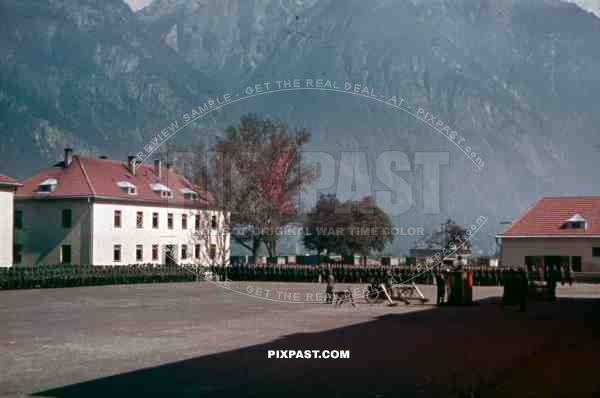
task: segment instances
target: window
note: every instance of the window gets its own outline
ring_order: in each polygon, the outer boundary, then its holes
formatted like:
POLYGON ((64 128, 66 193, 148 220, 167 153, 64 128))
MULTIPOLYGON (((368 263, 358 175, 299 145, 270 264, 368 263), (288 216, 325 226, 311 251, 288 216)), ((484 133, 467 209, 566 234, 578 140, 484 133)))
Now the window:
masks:
POLYGON ((22 260, 22 245, 18 244, 15 244, 13 248, 13 263, 16 264, 21 264, 22 260))
POLYGON ((594 257, 600 257, 600 247, 594 247, 592 251, 593 258, 594 257))
POLYGON ((159 257, 159 246, 155 244, 156 245, 152 245, 152 260, 154 261, 158 261, 159 257))
POLYGON ((114 213, 114 227, 117 228, 121 228, 122 224, 122 214, 120 210, 115 210, 114 213))
POLYGON ((23 211, 21 210, 16 210, 14 214, 14 225, 15 229, 19 229, 19 230, 23 228, 23 211))
POLYGON ((195 252, 194 254, 196 259, 199 259, 200 257, 200 246, 199 244, 195 244, 194 252, 195 252))
POLYGON ((159 227, 159 213, 153 213, 152 225, 154 229, 158 229, 159 227))
POLYGON ((217 227, 217 216, 213 215, 211 218, 211 228, 216 229, 217 227))
POLYGON ((168 213, 168 219, 167 221, 168 225, 168 229, 173 229, 173 215, 172 213, 168 213))
POLYGON ((113 261, 116 262, 121 262, 122 246, 120 245, 114 245, 113 250, 113 261))
POLYGON ((586 220, 581 214, 577 213, 567 220, 566 221, 561 227, 561 229, 586 229, 586 220))
POLYGON ((159 193, 163 198, 172 198, 173 194, 170 188, 160 183, 150 184, 151 189, 155 192, 159 193))
POLYGON ((140 211, 136 213, 136 225, 138 229, 142 229, 143 227, 143 222, 144 216, 143 218, 143 213, 144 212, 140 211))
POLYGON ((180 192, 183 193, 184 199, 185 200, 189 200, 193 201, 197 200, 198 195, 197 194, 196 192, 188 188, 183 188, 185 189, 181 189, 180 192))
POLYGON ((187 200, 196 201, 197 199, 197 194, 192 192, 193 193, 184 193, 184 199, 187 200))
POLYGON ((136 245, 136 261, 141 262, 143 261, 143 245, 136 245))
POLYGON ((137 190, 136 186, 128 181, 121 181, 116 184, 121 188, 121 190, 129 194, 130 195, 137 195, 137 190))
POLYGON ((581 256, 574 256, 572 257, 571 258, 571 266, 574 272, 581 272, 582 268, 581 256))
POLYGON ((65 228, 71 228, 72 226, 72 210, 70 209, 63 209, 62 212, 62 227, 65 228))
POLYGON ((51 185, 47 184, 49 185, 40 185, 38 188, 38 192, 52 192, 54 189, 55 185, 51 185))
POLYGON ((188 222, 188 218, 187 214, 182 214, 182 228, 183 230, 187 230, 188 222))
POLYGON ((70 264, 71 262, 71 245, 62 245, 61 248, 60 262, 63 264, 70 264))
POLYGON ((58 183, 58 181, 54 178, 48 178, 38 185, 38 192, 42 192, 46 193, 54 191, 58 183))
POLYGON ((188 256, 187 245, 183 244, 181 247, 181 258, 182 260, 186 260, 188 256))
POLYGON ((210 246, 209 253, 209 258, 213 260, 216 258, 216 246, 215 244, 211 244, 210 246))
POLYGON ((200 230, 200 215, 196 215, 195 218, 195 228, 196 230, 200 230))

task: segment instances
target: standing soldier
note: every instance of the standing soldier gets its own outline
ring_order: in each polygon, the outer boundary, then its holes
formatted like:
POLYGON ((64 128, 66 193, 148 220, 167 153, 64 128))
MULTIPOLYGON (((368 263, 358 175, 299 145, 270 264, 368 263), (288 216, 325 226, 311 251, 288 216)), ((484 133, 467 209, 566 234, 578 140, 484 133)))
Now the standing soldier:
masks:
POLYGON ((445 298, 446 290, 446 282, 444 274, 438 269, 435 274, 435 278, 437 290, 437 305, 439 305, 443 304, 445 298))
POLYGON ((519 273, 519 287, 520 297, 519 295, 520 301, 520 311, 525 311, 526 309, 528 293, 528 282, 527 273, 523 270, 522 269, 519 273))
POLYGON ((571 265, 568 265, 567 277, 569 286, 572 286, 572 284, 574 280, 574 271, 571 265))
POLYGON ((333 274, 334 273, 330 271, 327 281, 326 292, 326 303, 329 304, 333 303, 333 296, 334 292, 335 278, 333 274))
POLYGON ((549 288, 550 300, 554 301, 556 297, 556 273, 555 269, 553 265, 550 265, 548 269, 547 283, 549 288))

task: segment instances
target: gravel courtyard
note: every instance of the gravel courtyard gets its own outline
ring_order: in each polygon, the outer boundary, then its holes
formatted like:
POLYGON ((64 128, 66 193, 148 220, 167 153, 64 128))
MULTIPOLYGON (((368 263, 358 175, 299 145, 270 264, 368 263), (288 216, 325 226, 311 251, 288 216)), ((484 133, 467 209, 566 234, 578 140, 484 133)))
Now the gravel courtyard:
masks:
MULTIPOLYGON (((359 303, 356 310, 347 305, 337 309, 317 302, 298 302, 323 292, 323 285, 282 283, 232 283, 231 291, 207 282, 193 283, 96 287, 0 292, 0 397, 43 396, 58 397, 175 396, 365 396, 369 397, 406 396, 594 396, 600 393, 600 288, 588 284, 559 288, 559 303, 531 303, 525 313, 499 305, 500 288, 475 288, 476 306, 437 308, 431 305, 389 306, 359 303), (350 350, 350 359, 267 359, 268 350, 336 350, 350 350), (281 301, 265 300, 265 290, 270 290, 270 297, 281 301)), ((423 286, 423 293, 434 302, 433 287, 423 286)))

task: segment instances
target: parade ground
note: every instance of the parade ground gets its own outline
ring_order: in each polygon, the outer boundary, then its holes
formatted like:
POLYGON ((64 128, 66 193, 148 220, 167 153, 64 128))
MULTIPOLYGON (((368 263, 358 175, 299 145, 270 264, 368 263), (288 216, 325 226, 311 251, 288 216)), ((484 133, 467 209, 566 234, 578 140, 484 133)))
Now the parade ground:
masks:
MULTIPOLYGON (((438 307, 428 304, 390 306, 358 302, 356 309, 347 304, 339 308, 317 302, 274 300, 256 297, 256 289, 285 292, 284 298, 324 292, 324 285, 284 283, 237 282, 230 290, 205 282, 191 283, 4 291, 0 292, 0 397, 46 396, 51 397, 197 397, 210 396, 387 397, 410 396, 463 397, 591 397, 600 394, 600 287, 585 284, 559 288, 557 303, 529 303, 526 311, 500 306, 500 287, 475 287, 476 304, 468 307, 438 307), (286 350, 349 350, 348 359, 269 359, 268 353, 286 350)), ((433 286, 421 286, 424 295, 435 303, 433 286)))

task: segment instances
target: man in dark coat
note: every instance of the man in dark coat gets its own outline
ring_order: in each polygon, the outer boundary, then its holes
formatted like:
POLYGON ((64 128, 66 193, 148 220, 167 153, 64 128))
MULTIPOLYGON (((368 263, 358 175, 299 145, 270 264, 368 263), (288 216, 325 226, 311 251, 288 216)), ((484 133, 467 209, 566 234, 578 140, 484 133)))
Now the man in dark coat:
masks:
POLYGON ((527 274, 524 270, 520 270, 518 279, 519 281, 519 295, 520 303, 519 301, 521 311, 525 311, 526 309, 528 294, 528 281, 527 274))
POLYGON ((435 278, 437 290, 437 305, 440 305, 444 303, 444 301, 446 293, 446 279, 444 274, 439 270, 437 270, 435 274, 435 278))
POLYGON ((330 272, 327 280, 326 293, 326 303, 329 304, 333 303, 333 299, 335 282, 335 278, 332 272, 330 272))

